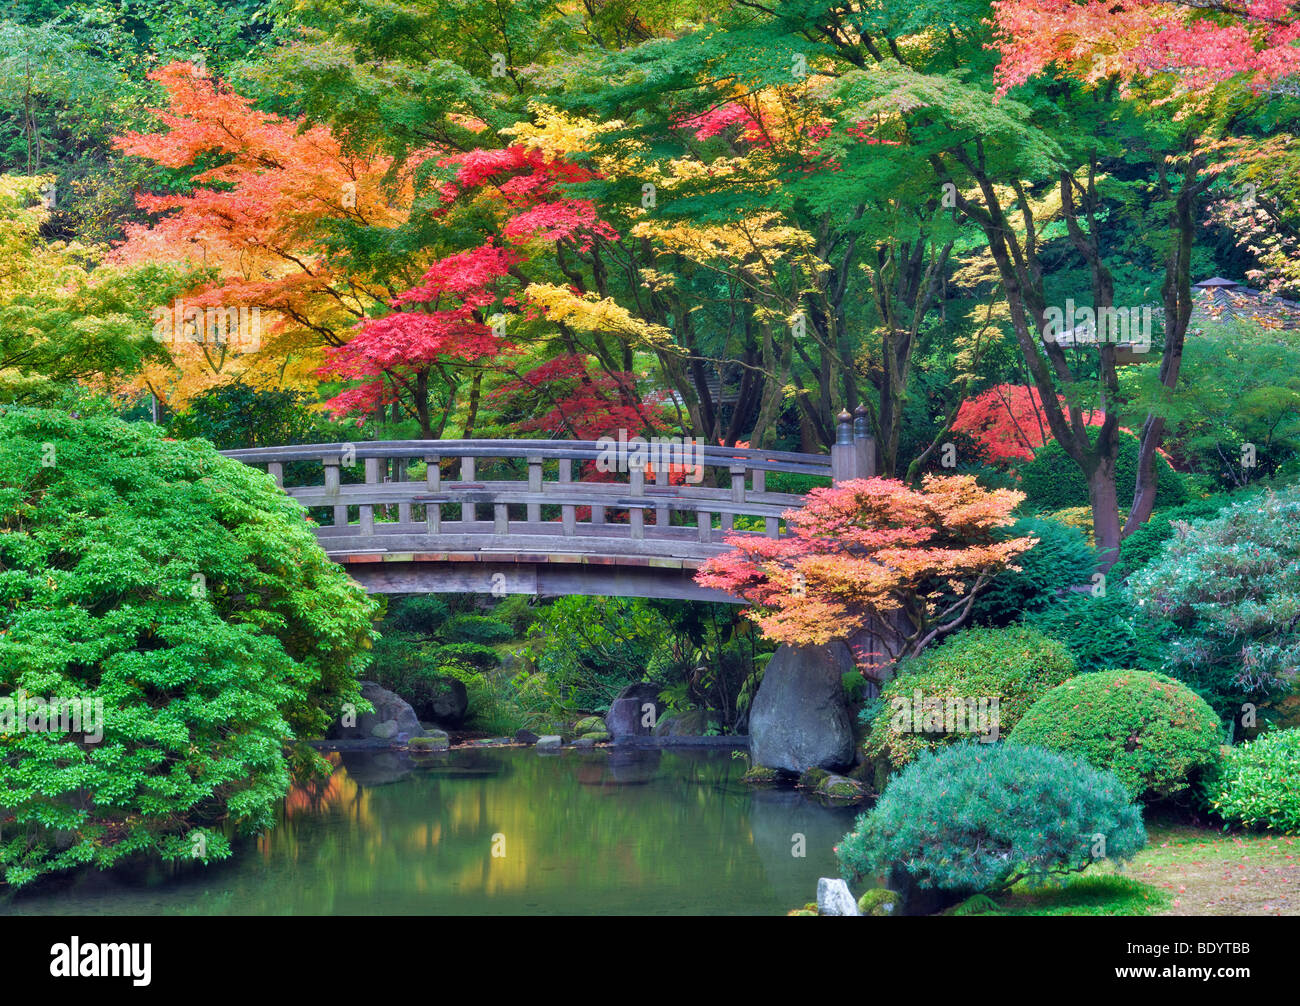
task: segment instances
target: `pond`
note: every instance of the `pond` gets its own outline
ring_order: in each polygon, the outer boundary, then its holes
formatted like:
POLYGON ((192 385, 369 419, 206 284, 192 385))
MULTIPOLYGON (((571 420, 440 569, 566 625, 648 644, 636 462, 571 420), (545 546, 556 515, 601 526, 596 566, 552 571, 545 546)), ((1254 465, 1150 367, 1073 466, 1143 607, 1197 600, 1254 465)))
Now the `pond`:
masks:
POLYGON ((344 752, 330 756, 339 767, 327 781, 288 794, 276 829, 241 847, 231 860, 212 868, 84 874, 68 885, 17 898, 0 912, 28 914, 118 915, 141 914, 431 914, 466 915, 521 914, 781 914, 815 898, 817 877, 837 875, 832 848, 851 826, 856 810, 825 807, 793 790, 755 789, 739 781, 747 763, 726 751, 604 750, 542 754, 527 748, 462 750, 414 759, 396 752, 344 752))

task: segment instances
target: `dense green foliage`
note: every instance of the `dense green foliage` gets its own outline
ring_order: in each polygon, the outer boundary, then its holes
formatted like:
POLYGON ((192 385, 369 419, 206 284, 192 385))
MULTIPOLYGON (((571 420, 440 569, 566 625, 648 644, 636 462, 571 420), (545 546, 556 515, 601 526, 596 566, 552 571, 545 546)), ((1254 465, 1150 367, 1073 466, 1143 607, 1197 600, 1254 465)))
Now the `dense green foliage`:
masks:
POLYGON ((1207 327, 1186 343, 1177 389, 1172 396, 1158 384, 1158 363, 1125 370, 1125 382, 1137 405, 1153 398, 1169 427, 1169 433, 1184 460, 1217 487, 1235 489, 1288 472, 1294 477, 1300 457, 1300 333, 1243 322, 1228 321, 1207 327))
POLYGON ((474 643, 489 645, 508 641, 514 637, 514 631, 510 625, 491 617, 468 614, 458 614, 448 620, 443 629, 443 634, 449 641, 457 643, 474 643))
POLYGON ((604 710, 628 682, 640 680, 658 643, 671 633, 665 618, 643 601, 633 599, 590 597, 564 597, 540 613, 529 634, 542 642, 536 661, 538 671, 546 676, 548 686, 562 707, 575 712, 604 710))
POLYGON ((1021 570, 998 573, 984 588, 973 605, 970 618, 973 624, 1006 625, 1022 615, 1039 611, 1054 603, 1059 597, 1076 586, 1089 584, 1096 565, 1096 556, 1082 532, 1052 520, 1033 518, 1023 518, 1000 532, 1001 539, 1031 536, 1038 539, 1038 544, 1015 560, 1021 570))
POLYGON ((1200 690, 1218 695, 1220 708, 1247 702, 1258 704, 1290 688, 1300 663, 1300 487, 1290 487, 1235 503, 1214 518, 1178 526, 1159 557, 1129 579, 1130 592, 1146 614, 1163 619, 1177 631, 1167 657, 1170 672, 1200 690))
POLYGON ((1234 501, 1229 495, 1217 494, 1154 513, 1149 521, 1137 528, 1124 539, 1119 559, 1107 575, 1112 580, 1120 580, 1150 563, 1160 555, 1166 543, 1175 533, 1174 522, 1187 521, 1211 517, 1234 501))
POLYGON ((843 875, 851 882, 888 873, 899 863, 920 886, 961 893, 1000 891, 1024 877, 1040 880, 1052 875, 1080 871, 1104 858, 1120 863, 1129 859, 1147 843, 1141 816, 1122 784, 1112 775, 1093 768, 1084 761, 1027 746, 965 744, 924 753, 892 779, 874 808, 859 818, 853 830, 836 849, 843 875))
MULTIPOLYGON (((1033 512, 1046 512, 1091 504, 1088 487, 1084 474, 1058 443, 1051 441, 1036 451, 1033 460, 1019 467, 1020 487, 1027 496, 1022 508, 1033 512)), ((1156 466, 1158 478, 1156 507, 1171 507, 1188 502, 1189 494, 1184 480, 1163 457, 1157 456, 1156 466)), ((1138 457, 1138 440, 1133 434, 1120 432, 1119 437, 1119 451, 1115 467, 1116 483, 1122 494, 1131 492, 1136 480, 1138 457)))
POLYGON ((1227 750, 1218 769, 1206 779, 1205 795, 1208 805, 1226 821, 1252 828, 1259 828, 1291 833, 1300 832, 1300 727, 1263 734, 1251 741, 1227 750))
POLYGON ((390 600, 386 620, 398 631, 429 637, 436 636, 449 616, 449 608, 447 602, 438 594, 424 594, 390 600))
POLYGON ((89 863, 103 867, 134 853, 152 853, 172 859, 194 855, 196 828, 203 834, 201 859, 228 855, 227 830, 254 831, 267 827, 291 777, 286 745, 299 737, 319 736, 345 703, 360 701, 355 679, 370 645, 373 604, 318 547, 298 508, 264 474, 222 458, 202 441, 167 441, 156 428, 95 416, 80 420, 58 412, 0 408, 0 660, 3 695, 98 699, 104 707, 103 738, 95 744, 76 734, 21 731, 0 736, 1 864, 7 884, 20 885, 48 872, 89 863))
POLYGON ((1159 628, 1134 602, 1122 587, 1109 586, 1104 595, 1095 596, 1091 593, 1076 593, 1026 618, 1026 623, 1067 646, 1077 662, 1079 672, 1094 672, 1120 665, 1150 670, 1162 669, 1165 645, 1159 628))
POLYGON ((186 411, 168 418, 167 427, 173 437, 202 437, 208 439, 220 450, 288 445, 321 442, 332 439, 318 416, 307 409, 314 397, 304 392, 287 389, 260 389, 236 381, 207 389, 194 397, 186 411))
POLYGON ((906 765, 924 751, 939 745, 968 739, 969 733, 916 730, 916 716, 898 714, 913 708, 918 690, 924 700, 997 700, 995 729, 1004 737, 1042 694, 1076 674, 1075 661, 1065 646, 1030 627, 1015 625, 1003 628, 973 628, 956 633, 940 645, 903 664, 898 675, 885 686, 878 701, 863 710, 872 727, 864 746, 871 755, 887 757, 894 766, 906 765))
POLYGON ((1184 794, 1200 773, 1216 764, 1223 730, 1213 710, 1188 687, 1163 674, 1136 670, 1109 670, 1078 676, 1046 693, 1029 710, 1011 732, 1011 742, 1035 745, 1087 760, 1091 765, 1113 772, 1136 798, 1160 798, 1184 794))

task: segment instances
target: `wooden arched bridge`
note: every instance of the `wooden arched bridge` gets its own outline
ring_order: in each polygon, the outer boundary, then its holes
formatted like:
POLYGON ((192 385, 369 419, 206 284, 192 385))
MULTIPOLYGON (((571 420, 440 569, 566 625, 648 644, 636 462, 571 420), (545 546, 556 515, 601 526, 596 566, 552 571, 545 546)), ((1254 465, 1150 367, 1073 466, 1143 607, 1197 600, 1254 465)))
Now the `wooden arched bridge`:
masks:
POLYGON ((676 450, 661 443, 646 467, 633 448, 622 454, 604 441, 482 440, 335 443, 225 451, 226 456, 267 469, 286 492, 317 515, 316 534, 324 550, 370 592, 395 594, 445 592, 610 595, 738 602, 738 598, 694 584, 693 573, 709 558, 727 550, 722 537, 733 532, 780 536, 785 530, 784 512, 803 505, 803 494, 768 491, 768 473, 789 473, 839 481, 871 474, 874 449, 861 408, 856 421, 843 412, 831 456, 686 444, 676 450))

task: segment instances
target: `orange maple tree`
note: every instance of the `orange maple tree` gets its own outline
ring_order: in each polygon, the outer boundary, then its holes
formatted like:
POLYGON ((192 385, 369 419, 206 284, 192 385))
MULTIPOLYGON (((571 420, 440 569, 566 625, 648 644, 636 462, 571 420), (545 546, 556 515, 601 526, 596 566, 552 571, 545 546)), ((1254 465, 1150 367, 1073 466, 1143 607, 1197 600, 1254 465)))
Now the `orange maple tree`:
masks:
MULTIPOLYGON (((163 262, 186 263, 203 277, 184 298, 184 307, 198 311, 257 308, 259 328, 255 338, 213 340, 207 332, 168 340, 175 367, 153 367, 142 376, 142 383, 175 406, 214 383, 234 377, 310 386, 324 347, 347 343, 353 327, 377 301, 392 294, 385 277, 363 277, 328 246, 328 226, 389 226, 405 220, 410 202, 409 182, 387 180, 391 159, 347 154, 328 128, 256 110, 249 100, 185 62, 174 62, 149 74, 166 91, 166 105, 155 113, 163 128, 149 133, 128 133, 114 139, 118 149, 174 169, 214 164, 193 175, 194 189, 186 195, 139 195, 137 204, 161 217, 149 225, 132 225, 111 259, 124 263, 163 262)), ((424 157, 418 156, 405 167, 411 171, 424 157)))
POLYGON ((751 534, 730 534, 725 540, 735 551, 710 559, 695 576, 696 582, 740 596, 752 606, 745 612, 770 640, 783 643, 823 645, 842 639, 858 650, 858 660, 878 675, 964 624, 976 597, 993 575, 1012 566, 1014 558, 1038 542, 1032 537, 999 538, 995 531, 1012 523, 1011 512, 1024 496, 1013 490, 986 490, 971 476, 925 476, 919 491, 898 480, 879 478, 853 480, 809 492, 805 507, 784 513, 790 535, 774 539, 751 534), (884 651, 863 652, 862 639, 873 638, 884 651))

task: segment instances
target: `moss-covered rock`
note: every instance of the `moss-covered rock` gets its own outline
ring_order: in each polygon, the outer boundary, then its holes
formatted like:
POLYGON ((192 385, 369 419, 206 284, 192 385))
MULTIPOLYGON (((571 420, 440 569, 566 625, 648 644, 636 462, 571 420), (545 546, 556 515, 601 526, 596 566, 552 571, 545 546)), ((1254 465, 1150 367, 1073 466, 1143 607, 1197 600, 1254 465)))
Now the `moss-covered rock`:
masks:
POLYGON ((833 775, 828 775, 816 786, 816 793, 821 796, 838 801, 858 801, 865 798, 866 792, 862 784, 845 776, 833 775))
POLYGON ((804 771, 799 778, 799 786, 806 788, 815 790, 821 785, 823 781, 830 777, 832 773, 820 768, 811 768, 804 771))
POLYGON ((450 739, 447 733, 440 731, 431 731, 424 736, 410 738, 407 743, 412 752, 419 753, 424 753, 449 750, 450 744, 450 739))
POLYGON ((780 781, 782 775, 779 770, 759 765, 753 765, 741 776, 741 781, 750 784, 771 784, 780 781))
POLYGON ((606 725, 604 719, 598 716, 588 716, 578 721, 574 726, 573 731, 575 735, 581 736, 597 731, 602 732, 606 730, 606 725))
POLYGON ((866 891, 858 900, 858 906, 860 913, 864 916, 887 916, 893 914, 897 906, 901 903, 901 899, 897 893, 886 888, 873 888, 866 891))
POLYGON ((604 743, 610 741, 611 735, 604 729, 590 731, 582 734, 580 739, 592 741, 594 743, 604 743))

